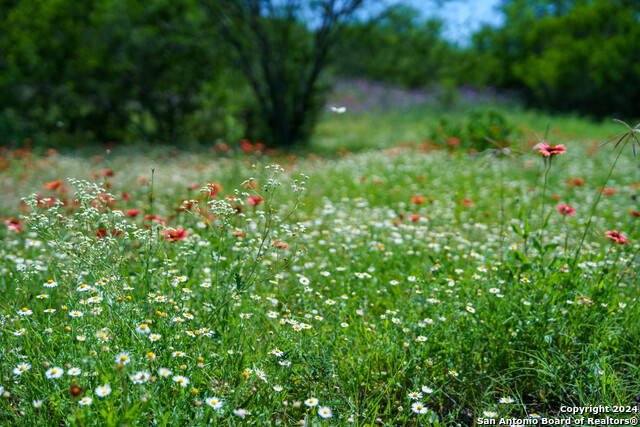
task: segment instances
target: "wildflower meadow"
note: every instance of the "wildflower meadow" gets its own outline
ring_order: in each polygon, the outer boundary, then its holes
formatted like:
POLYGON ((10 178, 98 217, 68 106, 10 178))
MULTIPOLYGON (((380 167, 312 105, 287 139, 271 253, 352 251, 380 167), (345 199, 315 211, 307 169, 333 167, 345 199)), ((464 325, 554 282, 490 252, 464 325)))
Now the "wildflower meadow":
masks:
MULTIPOLYGON (((549 132, 538 128, 509 133, 509 144, 489 138, 477 149, 465 145, 474 132, 455 138, 445 125, 422 139, 365 150, 344 149, 328 154, 273 152, 256 141, 222 142, 199 152, 107 146, 78 154, 31 148, 5 149, 1 159, 0 306, 2 343, 0 365, 0 426, 68 425, 81 426, 328 425, 473 425, 482 420, 580 417, 561 408, 608 405, 614 418, 635 419, 640 403, 639 207, 638 129, 619 121, 608 128, 620 133, 589 139, 563 133, 561 123, 549 132)), ((361 113, 336 108, 327 111, 328 119, 344 125, 361 113)))

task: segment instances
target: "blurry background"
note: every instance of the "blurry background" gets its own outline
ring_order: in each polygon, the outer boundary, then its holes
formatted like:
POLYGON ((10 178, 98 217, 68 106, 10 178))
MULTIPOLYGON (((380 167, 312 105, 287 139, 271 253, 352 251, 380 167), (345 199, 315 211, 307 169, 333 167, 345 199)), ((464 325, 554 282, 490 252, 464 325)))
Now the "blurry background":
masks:
POLYGON ((64 0, 0 0, 0 144, 14 146, 30 141, 56 147, 96 143, 208 144, 245 139, 265 142, 268 147, 299 146, 319 138, 331 149, 344 144, 339 135, 362 140, 362 134, 344 126, 342 115, 329 107, 346 107, 349 116, 364 129, 379 126, 378 133, 397 139, 428 135, 435 116, 440 124, 472 106, 479 122, 504 128, 514 111, 521 111, 520 122, 533 108, 546 114, 569 114, 596 122, 613 117, 634 120, 640 96, 640 2, 628 0, 467 0, 437 1, 405 0, 96 0, 72 2, 64 0), (492 114, 476 111, 491 104, 492 114), (413 126, 400 126, 409 117, 413 126))

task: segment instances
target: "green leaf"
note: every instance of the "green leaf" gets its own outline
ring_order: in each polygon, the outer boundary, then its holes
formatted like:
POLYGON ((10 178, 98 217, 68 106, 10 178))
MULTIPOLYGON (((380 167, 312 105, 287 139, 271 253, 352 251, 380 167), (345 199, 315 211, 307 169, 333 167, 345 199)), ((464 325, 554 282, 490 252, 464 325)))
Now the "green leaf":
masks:
POLYGON ((236 290, 241 290, 243 286, 244 283, 243 282, 242 276, 240 274, 236 273, 234 277, 235 285, 236 290))
POLYGON ((532 242, 532 246, 537 250, 541 252, 542 252, 542 248, 540 243, 536 238, 532 238, 531 240, 532 242))
POLYGON ((514 224, 511 224, 511 227, 514 232, 520 236, 523 236, 523 233, 521 229, 514 224))
POLYGON ((543 249, 543 252, 546 252, 554 249, 558 247, 560 245, 557 243, 550 243, 552 244, 545 245, 543 249))
POLYGON ((512 252, 516 255, 517 259, 524 263, 530 263, 530 260, 519 250, 515 250, 512 252))
POLYGON ((547 228, 546 227, 549 222, 550 218, 553 213, 553 209, 552 211, 550 211, 546 218, 545 222, 544 223, 543 228, 547 228))

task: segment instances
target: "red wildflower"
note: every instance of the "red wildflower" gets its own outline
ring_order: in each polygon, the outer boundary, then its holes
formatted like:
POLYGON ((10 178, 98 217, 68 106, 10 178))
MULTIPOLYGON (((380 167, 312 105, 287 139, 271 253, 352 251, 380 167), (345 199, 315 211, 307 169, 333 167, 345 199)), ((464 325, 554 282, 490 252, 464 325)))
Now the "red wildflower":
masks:
POLYGON ((247 200, 250 205, 255 206, 264 202, 264 200, 262 197, 258 196, 249 196, 247 200))
POLYGON ((185 200, 183 199, 178 207, 175 207, 175 210, 179 212, 184 211, 189 211, 195 207, 193 206, 196 206, 195 202, 191 200, 185 200))
POLYGON ((580 186, 584 185, 585 181, 585 180, 579 177, 572 177, 570 183, 575 186, 580 186))
POLYGON ((245 153, 251 153, 254 149, 254 148, 250 142, 250 141, 246 139, 242 139, 240 142, 240 149, 245 153))
POLYGON ((618 191, 614 188, 610 187, 605 187, 603 190, 603 194, 607 196, 611 196, 616 194, 617 192, 618 191))
POLYGON ((101 175, 108 177, 111 177, 115 175, 115 173, 113 170, 105 168, 106 169, 101 169, 101 175))
POLYGON ((109 194, 105 193, 100 193, 102 194, 98 194, 96 199, 91 202, 92 207, 99 207, 103 208, 107 206, 111 206, 116 203, 116 200, 112 198, 109 194))
POLYGON ((99 239, 100 238, 106 237, 107 233, 107 230, 104 228, 98 228, 100 229, 96 230, 96 235, 99 239))
POLYGON ((621 233, 616 230, 611 230, 613 231, 607 231, 605 232, 605 236, 609 237, 612 241, 613 242, 621 244, 627 244, 629 243, 626 237, 621 233))
POLYGON ((414 222, 416 222, 420 220, 420 215, 416 214, 410 214, 409 217, 410 220, 414 222))
POLYGON ((455 137, 449 137, 447 141, 447 145, 450 147, 456 147, 460 146, 460 139, 455 137))
POLYGON ((122 193, 121 191, 121 196, 122 200, 127 200, 127 201, 132 199, 132 196, 128 193, 123 191, 122 193))
POLYGON ((251 188, 255 190, 258 188, 258 184, 256 181, 250 180, 251 181, 247 181, 244 185, 244 188, 251 188))
POLYGON ((422 196, 417 195, 413 195, 411 198, 411 201, 416 204, 421 204, 425 202, 426 200, 426 198, 422 196))
POLYGON ((72 384, 69 389, 69 392, 72 397, 77 397, 81 395, 83 391, 82 387, 78 386, 79 385, 72 384))
POLYGON ((181 240, 187 237, 187 232, 183 229, 180 228, 176 229, 168 229, 161 231, 164 236, 166 240, 171 242, 174 241, 181 240))
POLYGON ((629 212, 632 216, 639 217, 640 217, 640 212, 632 210, 629 211, 629 212))
POLYGON ((281 242, 275 239, 272 245, 276 247, 278 249, 285 250, 289 249, 289 244, 285 242, 281 242))
POLYGON ((218 192, 222 192, 223 188, 220 184, 209 182, 203 187, 209 188, 209 192, 207 194, 205 191, 205 197, 212 198, 214 198, 218 197, 218 192))
POLYGON ((19 232, 23 231, 21 222, 17 219, 13 218, 9 218, 4 221, 4 222, 8 229, 15 232, 19 232))
POLYGON ((564 204, 561 204, 557 206, 557 211, 566 216, 574 215, 576 212, 574 208, 572 206, 564 204))
POLYGON ((138 215, 141 211, 140 209, 130 209, 125 212, 126 217, 127 216, 130 217, 134 217, 138 215))
POLYGON ((220 152, 227 152, 231 150, 231 147, 227 144, 224 142, 220 142, 218 143, 217 143, 213 150, 215 154, 218 154, 220 152))
POLYGON ((150 216, 152 215, 148 214, 144 216, 144 219, 151 221, 151 220, 156 221, 161 224, 165 223, 166 221, 159 216, 157 215, 150 216))
POLYGON ((546 143, 540 143, 534 147, 543 157, 547 157, 551 158, 556 155, 565 153, 566 149, 564 145, 550 145, 546 143))
POLYGON ((57 180, 55 181, 49 182, 45 184, 44 184, 43 188, 46 190, 55 190, 59 188, 63 183, 63 181, 61 180, 57 180))
POLYGON ((38 207, 50 207, 54 206, 57 199, 55 196, 50 196, 48 197, 38 194, 36 198, 38 207))
POLYGON ((474 202, 465 198, 460 201, 461 204, 467 207, 470 207, 474 205, 474 202))

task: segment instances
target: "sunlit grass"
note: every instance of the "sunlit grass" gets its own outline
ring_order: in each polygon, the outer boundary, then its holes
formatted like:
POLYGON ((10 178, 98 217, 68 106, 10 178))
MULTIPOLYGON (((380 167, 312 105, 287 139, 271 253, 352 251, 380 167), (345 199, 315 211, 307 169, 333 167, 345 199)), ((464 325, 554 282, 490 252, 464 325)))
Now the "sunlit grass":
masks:
MULTIPOLYGON (((596 151, 591 140, 603 140, 621 129, 567 118, 552 123, 547 141, 566 144, 567 152, 554 158, 543 197, 544 160, 529 148, 537 139, 524 133, 516 144, 528 150, 515 161, 500 156, 492 160, 460 151, 420 149, 420 138, 439 117, 416 108, 409 112, 328 115, 323 119, 314 147, 330 156, 270 156, 257 152, 175 152, 154 147, 144 154, 132 147, 73 154, 13 158, 2 172, 4 226, 0 225, 0 309, 2 325, 0 421, 7 425, 38 425, 44 418, 52 425, 163 425, 250 424, 405 425, 471 425, 479 417, 559 416, 560 405, 637 405, 639 367, 638 247, 640 170, 630 150, 622 154, 596 210, 575 270, 568 268, 615 155, 608 146, 596 151), (605 234, 616 229, 630 242, 619 245, 605 234), (557 210, 559 204, 571 205, 577 213, 567 217, 557 210), (378 146, 375 150, 337 154, 337 146, 351 151, 378 146), (31 206, 28 211, 19 200, 32 192, 31 206), (48 208, 50 196, 65 203, 48 208), (415 139, 414 147, 395 144, 415 139), (282 168, 265 168, 277 160, 282 168)), ((543 137, 548 119, 529 112, 505 111, 511 122, 524 125, 543 137)))

